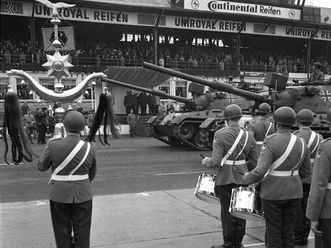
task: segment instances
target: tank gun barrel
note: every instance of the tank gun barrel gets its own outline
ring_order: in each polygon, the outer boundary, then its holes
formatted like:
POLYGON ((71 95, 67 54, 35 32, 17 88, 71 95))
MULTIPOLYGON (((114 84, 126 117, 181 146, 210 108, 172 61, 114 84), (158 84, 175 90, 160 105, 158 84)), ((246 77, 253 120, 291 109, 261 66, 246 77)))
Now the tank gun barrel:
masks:
POLYGON ((193 102, 190 100, 182 97, 170 95, 164 92, 159 90, 149 89, 139 86, 134 85, 119 81, 111 79, 105 78, 102 79, 102 81, 116 85, 127 88, 132 89, 139 91, 149 93, 158 96, 162 98, 170 99, 187 104, 191 104, 193 102))
POLYGON ((188 74, 167 68, 166 68, 149 63, 145 62, 143 62, 143 66, 146 68, 173 76, 185 79, 202 85, 208 86, 216 90, 234 94, 240 96, 259 102, 264 102, 268 101, 266 98, 258 94, 244 90, 235 88, 233 86, 226 83, 218 82, 211 82, 207 80, 188 74))

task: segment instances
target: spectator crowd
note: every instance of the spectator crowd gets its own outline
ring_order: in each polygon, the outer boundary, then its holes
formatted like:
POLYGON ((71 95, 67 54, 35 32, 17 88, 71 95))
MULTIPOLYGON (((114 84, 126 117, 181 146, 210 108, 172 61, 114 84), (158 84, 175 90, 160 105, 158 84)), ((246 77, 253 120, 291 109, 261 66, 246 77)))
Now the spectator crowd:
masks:
MULTIPOLYGON (((131 42, 121 42, 109 44, 105 42, 87 41, 82 41, 77 43, 77 51, 69 53, 69 62, 75 65, 119 66, 140 66, 142 61, 147 61, 151 62, 153 58, 153 46, 152 42, 143 41, 131 42)), ((165 67, 192 70, 200 69, 219 70, 231 70, 235 69, 235 49, 228 47, 218 47, 213 45, 207 46, 201 46, 185 45, 185 46, 166 44, 161 43, 158 48, 158 64, 165 67)), ((286 54, 281 51, 253 51, 249 49, 241 49, 240 66, 242 71, 273 71, 281 73, 296 72, 306 72, 306 60, 304 54, 297 55, 293 54, 286 54)), ((30 41, 2 40, 0 44, 1 49, 0 54, 1 63, 26 64, 34 62, 38 64, 46 62, 46 58, 41 42, 36 42, 36 54, 34 60, 32 57, 30 41)), ((311 64, 318 60, 322 63, 324 73, 330 73, 330 67, 325 58, 312 58, 311 64)))

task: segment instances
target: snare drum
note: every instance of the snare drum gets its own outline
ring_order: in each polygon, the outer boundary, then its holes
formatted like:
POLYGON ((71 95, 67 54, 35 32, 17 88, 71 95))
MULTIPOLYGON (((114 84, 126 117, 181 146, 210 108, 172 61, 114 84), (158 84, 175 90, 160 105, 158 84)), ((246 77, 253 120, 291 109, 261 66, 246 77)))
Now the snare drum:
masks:
POLYGON ((215 180, 216 176, 211 174, 203 173, 203 174, 199 176, 198 180, 194 193, 195 196, 199 199, 206 202, 215 204, 219 204, 219 199, 220 198, 216 197, 214 190, 215 186, 215 180))
POLYGON ((255 190, 256 189, 240 186, 242 187, 237 188, 233 188, 232 191, 230 206, 229 211, 232 215, 238 218, 249 220, 262 220, 263 218, 261 211, 257 208, 258 204, 258 195, 255 190))

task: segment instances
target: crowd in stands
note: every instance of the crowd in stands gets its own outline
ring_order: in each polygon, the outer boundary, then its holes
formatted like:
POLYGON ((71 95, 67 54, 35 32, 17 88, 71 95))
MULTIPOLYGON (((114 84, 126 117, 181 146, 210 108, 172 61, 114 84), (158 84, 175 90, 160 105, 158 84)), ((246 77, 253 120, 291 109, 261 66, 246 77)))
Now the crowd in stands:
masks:
MULTIPOLYGON (((77 43, 76 52, 71 52, 69 56, 69 61, 74 65, 120 66, 140 66, 142 61, 152 62, 153 58, 153 46, 151 42, 142 41, 138 42, 131 42, 112 44, 104 43, 106 42, 85 41, 77 43)), ((158 64, 165 67, 194 70, 199 69, 230 70, 235 69, 235 48, 208 46, 181 46, 165 44, 161 43, 158 48, 158 64)), ((281 73, 296 72, 306 72, 306 62, 304 54, 298 55, 293 55, 285 54, 280 51, 272 51, 268 52, 262 51, 254 51, 241 49, 240 69, 244 71, 273 71, 281 73)), ((30 41, 1 40, 0 45, 1 46, 0 57, 2 63, 24 64, 34 62, 38 64, 43 63, 47 60, 41 42, 36 42, 36 55, 34 59, 32 58, 30 41)), ((326 73, 331 73, 330 67, 324 58, 316 58, 312 57, 311 65, 317 60, 321 62, 323 66, 322 70, 326 73)))

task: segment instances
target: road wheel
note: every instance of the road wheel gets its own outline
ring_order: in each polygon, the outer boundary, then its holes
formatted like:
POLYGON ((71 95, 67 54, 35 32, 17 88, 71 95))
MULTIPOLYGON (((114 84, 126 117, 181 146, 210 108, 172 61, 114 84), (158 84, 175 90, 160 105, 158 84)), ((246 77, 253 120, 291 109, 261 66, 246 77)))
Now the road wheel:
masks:
POLYGON ((170 136, 169 138, 168 136, 168 141, 170 145, 174 147, 178 147, 182 146, 182 142, 177 138, 170 136))
POLYGON ((210 149, 210 143, 208 137, 205 133, 202 132, 205 130, 201 130, 203 131, 198 132, 194 139, 194 142, 197 147, 201 150, 205 150, 210 149))
POLYGON ((181 124, 180 130, 180 134, 182 137, 183 138, 188 140, 189 139, 193 137, 194 133, 194 128, 191 124, 186 123, 182 125, 181 124))

